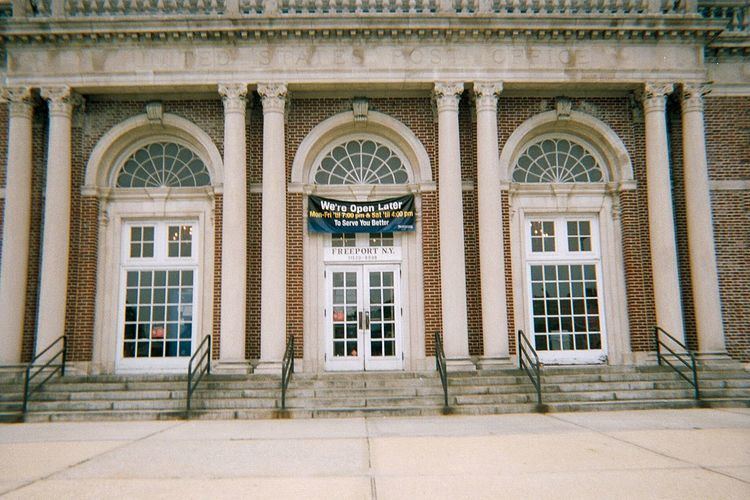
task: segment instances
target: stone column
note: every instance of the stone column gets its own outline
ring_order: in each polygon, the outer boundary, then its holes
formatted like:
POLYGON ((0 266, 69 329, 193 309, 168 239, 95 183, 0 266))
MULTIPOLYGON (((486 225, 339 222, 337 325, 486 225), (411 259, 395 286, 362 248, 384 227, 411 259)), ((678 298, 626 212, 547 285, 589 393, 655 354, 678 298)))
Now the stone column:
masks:
POLYGON ((221 308, 220 371, 229 372, 246 372, 248 367, 245 357, 245 346, 246 292, 247 278, 246 274, 247 252, 246 246, 247 222, 246 149, 245 120, 247 84, 219 84, 219 92, 222 97, 225 112, 224 149, 224 179, 223 202, 221 308))
POLYGON ((481 368, 492 368, 509 361, 509 350, 505 285, 503 237, 498 137, 497 126, 497 96, 502 90, 502 82, 474 82, 477 122, 477 181, 482 313, 482 320, 484 355, 480 363, 481 368))
POLYGON ((286 232, 283 228, 286 220, 286 178, 284 109, 286 102, 287 87, 283 84, 260 84, 257 89, 262 99, 264 120, 263 125, 262 249, 261 260, 262 264, 261 285, 261 360, 255 371, 259 373, 280 373, 285 348, 286 328, 286 232))
POLYGON ((708 93, 707 87, 684 84, 681 92, 685 197, 689 254, 696 326, 699 350, 703 353, 725 353, 725 348, 713 230, 703 114, 703 96, 708 93))
POLYGON ((2 99, 9 103, 8 150, 6 177, 2 249, 2 258, 0 270, 0 339, 0 364, 14 364, 20 362, 24 321, 29 248, 32 168, 32 123, 33 107, 29 87, 17 87, 3 89, 2 99))
POLYGON ((71 151, 72 113, 77 96, 71 93, 70 87, 42 88, 41 95, 48 101, 49 117, 48 151, 44 211, 43 240, 38 310, 36 352, 40 352, 65 333, 65 323, 67 296, 71 198, 71 151))
POLYGON ((665 112, 667 95, 673 91, 673 85, 661 83, 645 83, 643 99, 645 122, 646 156, 650 244, 656 319, 656 324, 679 340, 684 341, 683 319, 679 284, 671 183, 670 179, 666 121, 665 112))
POLYGON ((434 88, 434 96, 437 105, 439 134, 438 139, 440 239, 441 291, 444 347, 449 369, 453 371, 473 370, 474 366, 469 359, 464 242, 463 227, 462 189, 458 115, 459 100, 463 91, 463 84, 459 82, 437 82, 434 88))

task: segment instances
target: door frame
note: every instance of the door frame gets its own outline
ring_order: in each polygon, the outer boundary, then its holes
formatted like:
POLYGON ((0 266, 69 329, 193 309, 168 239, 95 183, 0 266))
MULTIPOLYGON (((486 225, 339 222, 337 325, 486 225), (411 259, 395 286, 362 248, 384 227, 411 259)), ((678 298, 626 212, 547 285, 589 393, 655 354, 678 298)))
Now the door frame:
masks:
POLYGON ((323 337, 325 346, 324 363, 325 371, 400 371, 404 370, 403 305, 401 297, 402 280, 401 265, 393 263, 378 263, 376 264, 326 264, 324 272, 324 286, 325 302, 323 328, 323 337), (355 272, 357 277, 357 357, 338 360, 334 357, 333 348, 333 277, 335 272, 355 272), (393 272, 394 280, 394 316, 395 344, 393 357, 373 357, 371 353, 371 306, 369 298, 371 289, 370 272, 376 270, 382 272, 393 272))

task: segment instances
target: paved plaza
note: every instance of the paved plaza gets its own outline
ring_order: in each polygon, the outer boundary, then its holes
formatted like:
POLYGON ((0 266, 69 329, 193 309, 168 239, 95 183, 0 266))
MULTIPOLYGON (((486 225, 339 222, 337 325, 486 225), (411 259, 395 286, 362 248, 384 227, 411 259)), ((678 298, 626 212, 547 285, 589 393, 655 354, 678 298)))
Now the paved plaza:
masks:
POLYGON ((369 418, 312 420, 107 422, 0 425, 0 488, 3 498, 107 499, 120 498, 313 498, 317 499, 514 498, 750 498, 750 409, 699 409, 617 412, 416 418, 369 418))

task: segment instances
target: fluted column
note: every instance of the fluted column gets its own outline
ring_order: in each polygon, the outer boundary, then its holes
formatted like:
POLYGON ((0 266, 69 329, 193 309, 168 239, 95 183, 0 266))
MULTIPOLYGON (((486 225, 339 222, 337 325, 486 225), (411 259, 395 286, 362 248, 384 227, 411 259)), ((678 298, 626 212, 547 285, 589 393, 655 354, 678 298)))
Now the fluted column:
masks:
POLYGON ((464 84, 457 82, 437 82, 434 88, 434 96, 437 105, 439 134, 438 138, 440 237, 441 290, 444 347, 449 370, 469 370, 475 368, 469 359, 464 242, 461 169, 458 118, 458 107, 464 84))
POLYGON ((657 324, 679 340, 684 340, 683 319, 679 284, 672 193, 670 178, 666 119, 665 115, 667 95, 673 91, 673 85, 661 83, 646 83, 644 89, 643 101, 645 120, 646 157, 648 198, 649 231, 656 319, 657 324))
POLYGON ((71 141, 72 115, 75 102, 80 98, 71 92, 69 87, 42 88, 41 95, 47 100, 49 109, 49 130, 44 212, 43 241, 38 311, 36 353, 41 352, 65 332, 65 326, 70 228, 71 194, 71 141))
POLYGON ((502 82, 475 82, 474 88, 477 122, 477 181, 482 312, 482 323, 484 354, 479 366, 489 368, 509 359, 505 281, 502 216, 497 121, 497 95, 503 90, 502 82))
POLYGON ((32 122, 33 108, 29 87, 17 87, 3 89, 2 99, 9 103, 8 152, 6 171, 6 177, 2 249, 2 259, 0 269, 0 364, 20 363, 24 319, 29 249, 32 165, 32 122))
POLYGON ((245 121, 247 84, 219 84, 219 91, 223 101, 225 114, 224 147, 224 171, 222 246, 221 316, 220 369, 227 371, 246 371, 245 348, 246 292, 247 278, 246 274, 247 252, 246 244, 247 224, 246 150, 245 121))
POLYGON ((263 103, 263 158, 262 235, 261 312, 261 360, 255 371, 259 373, 280 373, 285 348, 286 302, 286 232, 282 229, 286 220, 286 179, 284 110, 286 101, 287 87, 283 84, 261 84, 257 87, 263 103))
POLYGON ((684 84, 681 92, 685 197, 689 255, 698 346, 701 353, 725 353, 725 347, 714 240, 705 139, 703 108, 703 97, 708 91, 707 87, 684 84))

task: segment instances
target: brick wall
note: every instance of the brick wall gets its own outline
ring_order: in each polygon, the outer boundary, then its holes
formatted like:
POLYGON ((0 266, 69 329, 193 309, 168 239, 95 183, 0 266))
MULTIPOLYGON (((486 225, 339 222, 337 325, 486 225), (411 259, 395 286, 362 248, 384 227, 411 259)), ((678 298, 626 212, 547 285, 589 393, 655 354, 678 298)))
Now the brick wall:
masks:
POLYGON ((677 246, 678 272, 683 314, 683 321, 685 340, 689 348, 697 350, 698 344, 696 331, 692 284, 690 267, 687 228, 684 175, 681 115, 678 102, 673 98, 669 102, 667 115, 668 119, 670 160, 671 164, 670 174, 672 186, 676 244, 677 246))
MULTIPOLYGON (((128 101, 96 101, 87 103, 85 118, 74 120, 71 243, 66 329, 71 333, 71 356, 80 361, 91 360, 96 289, 99 208, 97 198, 80 196, 87 160, 102 135, 125 119, 143 112, 145 103, 128 101)), ((605 121, 623 141, 631 157, 638 189, 620 195, 620 209, 631 346, 634 351, 652 350, 650 334, 654 319, 649 242, 643 123, 633 119, 627 98, 597 98, 574 101, 574 109, 582 109, 605 121)), ((712 198, 716 230, 717 252, 728 351, 739 360, 750 360, 750 348, 747 334, 748 286, 748 220, 750 197, 746 191, 713 191, 712 198)), ((750 98, 707 98, 706 103, 707 145, 711 180, 750 180, 750 110, 750 98)), ((248 281, 246 354, 250 358, 260 357, 261 194, 250 192, 250 185, 262 183, 262 108, 256 97, 255 106, 248 108, 248 281)), ((36 310, 46 139, 46 109, 37 107, 34 118, 32 231, 23 354, 28 360, 33 349, 36 310)), ((422 234, 426 347, 428 356, 434 352, 433 333, 442 330, 440 286, 438 192, 422 194, 422 234)), ((287 193, 287 320, 289 332, 296 334, 297 356, 303 355, 303 287, 303 194, 287 193)), ((477 224, 476 190, 463 193, 464 209, 469 348, 472 355, 482 355, 481 306, 477 224)), ((437 125, 433 119, 429 97, 396 99, 371 99, 370 109, 383 112, 405 123, 425 146, 433 166, 433 177, 439 184, 437 164, 437 125)), ((350 109, 349 99, 303 99, 291 101, 286 136, 287 176, 289 180, 293 158, 300 144, 314 126, 333 115, 350 109)), ((223 111, 220 100, 164 102, 165 112, 178 114, 202 127, 222 151, 223 147, 223 111)), ((554 107, 553 99, 501 97, 498 108, 498 130, 500 149, 522 121, 554 107)), ((671 120, 676 223, 681 276, 689 278, 685 233, 679 119, 671 120)), ((476 182, 476 139, 469 101, 463 99, 460 109, 462 179, 476 182)), ((220 309, 222 198, 219 194, 215 201, 214 357, 218 356, 220 345, 220 309)), ((515 353, 513 287, 523 285, 511 272, 508 195, 502 194, 505 247, 506 288, 511 353, 515 353)), ((0 126, 6 130, 0 137, 0 186, 4 185, 7 153, 7 107, 0 108, 0 126)), ((696 344, 689 286, 683 286, 689 343, 696 344)))
POLYGON ((461 176, 463 181, 472 181, 474 188, 470 191, 464 191, 463 196, 464 242, 466 278, 469 354, 473 356, 481 356, 483 351, 481 290, 479 252, 477 180, 477 169, 476 124, 472 117, 472 104, 469 98, 469 93, 465 92, 459 108, 460 151, 461 155, 461 176))
MULTIPOLYGON (((711 193, 715 240, 726 348, 732 357, 743 362, 750 362, 750 264, 750 189, 727 191, 715 190, 711 193)), ((705 123, 709 176, 712 181, 750 181, 750 97, 707 97, 705 101, 705 123)))
POLYGON ((30 231, 25 312, 22 345, 22 361, 27 361, 32 358, 34 350, 37 316, 37 309, 39 278, 41 259, 41 237, 43 229, 43 214, 46 152, 47 134, 47 111, 45 106, 35 106, 32 129, 32 182, 30 231))
POLYGON ((247 211, 248 217, 247 240, 247 298, 246 321, 246 357, 250 359, 258 359, 260 355, 260 322, 261 300, 261 265, 262 223, 263 218, 262 209, 262 194, 251 192, 251 185, 262 183, 263 125, 262 105, 256 95, 248 97, 246 137, 247 151, 247 182, 248 204, 247 211))

